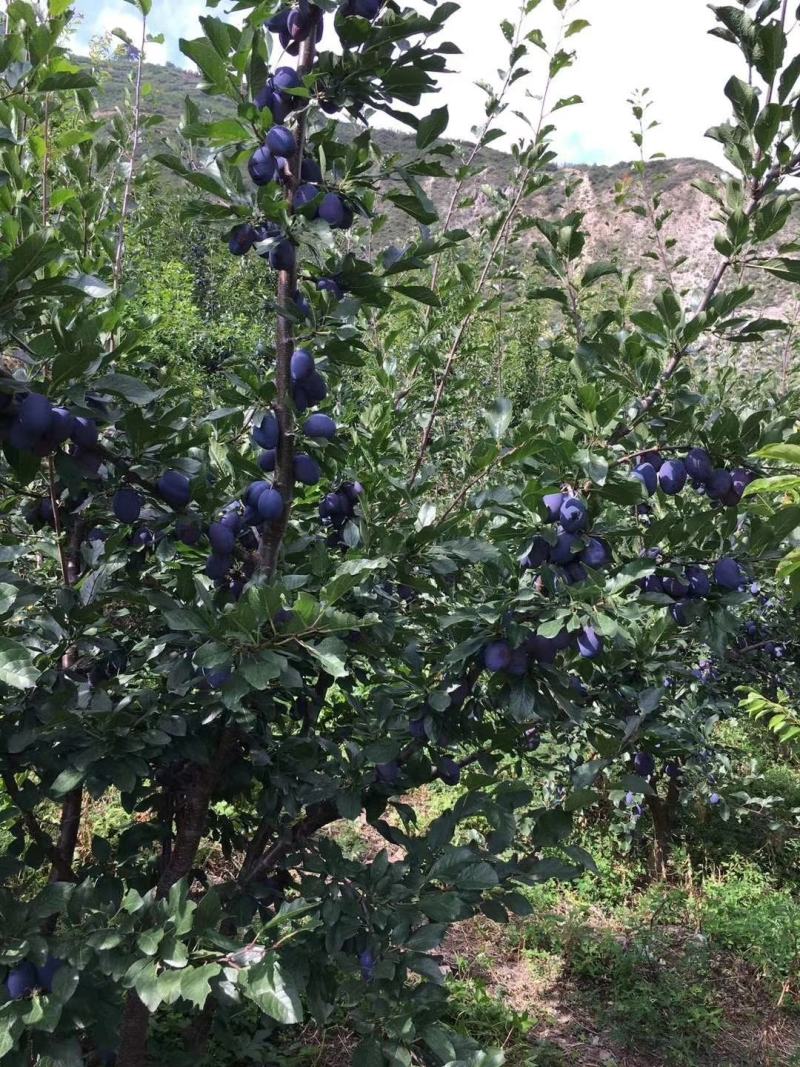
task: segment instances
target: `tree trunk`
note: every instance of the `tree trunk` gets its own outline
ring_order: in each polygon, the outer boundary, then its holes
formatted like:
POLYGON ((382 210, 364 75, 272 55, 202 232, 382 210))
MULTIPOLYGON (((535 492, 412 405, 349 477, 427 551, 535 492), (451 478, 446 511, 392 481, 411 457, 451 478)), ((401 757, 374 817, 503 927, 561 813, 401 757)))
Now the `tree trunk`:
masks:
MULTIPOLYGON (((157 885, 157 896, 162 899, 167 896, 172 886, 190 874, 199 845, 206 828, 208 812, 214 788, 234 746, 233 735, 225 729, 209 765, 192 768, 191 779, 185 789, 183 797, 176 802, 176 835, 168 863, 162 872, 157 885)), ((148 1067, 148 1036, 150 1013, 133 989, 127 995, 120 1032, 120 1044, 116 1067, 148 1067)))

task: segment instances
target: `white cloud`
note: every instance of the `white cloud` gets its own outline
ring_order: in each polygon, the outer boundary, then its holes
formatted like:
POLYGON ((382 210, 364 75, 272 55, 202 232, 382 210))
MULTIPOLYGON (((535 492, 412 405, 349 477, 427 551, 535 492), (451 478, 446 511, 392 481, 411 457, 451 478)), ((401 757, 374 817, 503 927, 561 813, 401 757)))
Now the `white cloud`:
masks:
MULTIPOLYGON (((704 137, 705 130, 728 116, 728 108, 722 89, 733 70, 740 73, 736 49, 707 33, 715 21, 707 6, 699 0, 586 0, 570 12, 570 17, 585 17, 592 26, 569 39, 566 46, 577 51, 575 67, 560 74, 553 84, 554 99, 579 94, 585 104, 557 112, 553 120, 557 126, 556 145, 564 161, 586 160, 609 163, 632 158, 636 151, 630 137, 632 118, 627 100, 635 90, 648 87, 661 128, 653 131, 651 148, 673 156, 700 156, 720 163, 721 155, 714 144, 704 137)), ((463 55, 452 59, 451 66, 460 73, 443 82, 443 95, 451 110, 451 134, 468 137, 470 127, 482 119, 483 94, 472 83, 482 79, 497 83, 497 69, 506 65, 508 46, 497 27, 501 18, 516 21, 519 0, 492 0, 490 21, 484 0, 465 0, 461 11, 450 21, 447 36, 461 48, 463 55)), ((538 102, 523 97, 522 86, 535 95, 541 92, 545 80, 544 54, 531 46, 531 76, 519 82, 515 102, 531 119, 538 116, 538 102)), ((553 42, 558 31, 553 12, 543 4, 530 15, 527 24, 541 28, 549 44, 553 42)), ((523 122, 505 115, 505 126, 518 136, 525 130, 523 122)))

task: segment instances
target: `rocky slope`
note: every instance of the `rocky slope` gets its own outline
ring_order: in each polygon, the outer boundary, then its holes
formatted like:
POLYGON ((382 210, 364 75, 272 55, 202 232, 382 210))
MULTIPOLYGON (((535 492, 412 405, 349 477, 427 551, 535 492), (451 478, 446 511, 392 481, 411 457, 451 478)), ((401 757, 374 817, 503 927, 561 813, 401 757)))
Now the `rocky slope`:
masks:
MULTIPOLYGON (((525 207, 528 212, 550 218, 570 208, 585 211, 585 227, 589 235, 586 252, 590 260, 614 258, 622 268, 640 268, 639 290, 646 295, 661 284, 658 265, 646 255, 655 248, 649 220, 619 206, 615 195, 621 183, 630 187, 632 202, 637 200, 637 178, 628 162, 610 166, 566 166, 558 170, 552 185, 525 207), (567 208, 564 196, 565 185, 579 182, 567 208)), ((721 175, 711 164, 694 159, 683 158, 657 161, 648 167, 648 183, 662 190, 663 207, 673 212, 664 228, 664 237, 676 240, 671 256, 686 258, 674 275, 675 284, 691 298, 700 298, 717 259, 712 240, 720 225, 713 220, 714 203, 692 185, 697 179, 716 180, 721 175)), ((199 93, 197 76, 171 65, 145 65, 145 73, 152 90, 147 98, 147 111, 161 114, 164 120, 155 136, 168 139, 180 121, 186 94, 203 107, 209 120, 228 113, 228 102, 199 93)), ((469 207, 455 216, 454 224, 475 232, 478 220, 490 211, 489 200, 482 187, 504 188, 511 180, 511 158, 499 151, 487 150, 484 160, 487 169, 467 192, 474 197, 469 207)), ((751 271, 747 281, 757 287, 762 314, 795 314, 795 293, 762 272, 751 271)), ((131 68, 126 61, 115 60, 104 65, 100 103, 103 111, 110 111, 122 103, 131 68)), ((411 154, 413 139, 401 132, 382 130, 376 136, 384 153, 411 154)), ((434 203, 440 207, 450 198, 450 184, 440 179, 427 179, 423 184, 434 203)), ((381 234, 386 242, 407 240, 409 221, 404 217, 391 221, 381 234)), ((799 230, 795 219, 784 239, 796 239, 799 230)), ((530 229, 530 241, 536 240, 536 229, 530 229)))

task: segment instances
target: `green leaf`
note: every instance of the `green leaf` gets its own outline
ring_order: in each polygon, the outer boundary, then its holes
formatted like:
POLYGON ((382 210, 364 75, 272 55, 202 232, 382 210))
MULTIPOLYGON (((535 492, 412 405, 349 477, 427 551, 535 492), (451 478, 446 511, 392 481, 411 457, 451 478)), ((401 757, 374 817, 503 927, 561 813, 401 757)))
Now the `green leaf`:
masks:
POLYGON ((348 560, 341 564, 333 577, 322 590, 321 596, 326 604, 332 605, 347 593, 358 586, 377 571, 385 569, 389 562, 384 556, 374 559, 348 560))
POLYGON ((271 682, 280 676, 286 664, 286 660, 268 649, 254 655, 244 658, 239 665, 239 671, 245 680, 253 689, 262 690, 267 689, 271 682))
POLYGON ((214 963, 196 967, 190 967, 180 972, 181 976, 180 986, 181 997, 194 1005, 198 1010, 202 1009, 211 993, 210 982, 221 973, 222 969, 219 964, 214 963))
POLYGON ((735 113, 740 122, 749 129, 753 129, 759 110, 759 103, 757 91, 746 82, 735 76, 730 78, 725 87, 725 93, 731 102, 735 113))
POLYGON ((564 33, 564 37, 567 38, 581 32, 591 25, 586 19, 574 19, 569 25, 564 33))
POLYGON ((158 395, 140 380, 129 375, 118 373, 111 373, 96 380, 95 385, 98 389, 118 394, 131 403, 138 406, 145 406, 154 400, 158 395))
POLYGON ((445 923, 428 923, 414 931, 405 942, 407 949, 423 952, 432 950, 440 945, 448 928, 445 923))
POLYGON ((766 445, 755 453, 759 458, 784 462, 800 466, 800 444, 780 443, 766 445))
POLYGON ((445 130, 449 121, 449 113, 447 105, 433 110, 431 114, 420 120, 416 136, 416 144, 419 149, 424 149, 434 142, 445 130))
POLYGON ((217 51, 205 37, 189 40, 181 38, 179 42, 180 51, 195 63, 207 81, 213 86, 215 90, 224 92, 228 84, 228 68, 217 51))
POLYGON ((97 87, 97 83, 92 75, 84 71, 71 72, 67 71, 61 71, 47 76, 34 87, 37 92, 44 92, 66 90, 88 89, 97 87))
POLYGON ((16 600, 17 594, 17 590, 15 586, 7 583, 0 583, 0 614, 4 614, 12 608, 16 600))
POLYGON ((346 665, 347 648, 341 640, 331 637, 326 639, 318 645, 309 645, 305 646, 308 650, 319 662, 325 671, 335 679, 347 676, 348 672, 346 665))
POLYGON ((302 1021, 303 1015, 302 1005, 297 987, 290 974, 286 973, 277 954, 269 953, 261 962, 239 972, 238 985, 245 996, 252 1001, 266 1014, 280 1023, 287 1025, 297 1024, 302 1021))
POLYGON ((51 793, 57 797, 63 796, 75 789, 84 780, 85 772, 81 771, 76 768, 68 767, 63 770, 56 778, 51 788, 51 793))
POLYGON ((429 288, 423 286, 405 285, 397 285, 392 287, 392 291, 400 294, 415 301, 431 307, 441 307, 440 297, 429 288))
POLYGON ((498 398, 487 408, 482 413, 484 418, 487 423, 494 438, 499 442, 503 438, 511 423, 513 416, 513 410, 511 401, 504 398, 498 398))
POLYGON ((34 666, 32 656, 27 648, 15 641, 0 637, 0 681, 15 688, 24 689, 33 688, 42 673, 34 666))

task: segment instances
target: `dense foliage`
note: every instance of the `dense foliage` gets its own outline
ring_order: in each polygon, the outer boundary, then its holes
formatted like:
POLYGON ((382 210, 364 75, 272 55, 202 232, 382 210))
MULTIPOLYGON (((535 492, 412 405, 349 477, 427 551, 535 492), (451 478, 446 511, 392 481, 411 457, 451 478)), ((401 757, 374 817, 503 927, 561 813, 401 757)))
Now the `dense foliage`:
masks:
POLYGON ((788 328, 758 309, 749 274, 799 280, 791 244, 775 249, 791 219, 793 194, 782 186, 799 171, 798 59, 787 54, 786 7, 775 0, 715 9, 719 36, 739 49, 750 75, 727 82, 732 118, 713 131, 736 175, 704 188, 721 222, 718 265, 698 303, 675 285, 659 195, 643 192, 664 274, 652 306, 633 296, 636 280, 587 257, 582 215, 568 200, 558 218, 528 214, 529 197, 553 183, 552 118, 576 99, 553 100, 553 84, 575 58, 570 41, 587 25, 567 0, 551 0, 562 27, 549 48, 533 21, 539 0, 524 0, 517 25, 503 24, 510 60, 469 151, 446 143, 447 107, 419 116, 455 48, 441 39, 455 4, 430 2, 422 15, 393 1, 237 2, 241 28, 210 14, 182 51, 201 69, 205 94, 229 101, 229 117, 205 119, 192 97, 171 150, 147 157, 142 70, 151 0, 139 0, 141 40, 122 40, 132 64, 129 107, 109 122, 94 114, 94 78, 65 52, 70 3, 50 0, 47 18, 14 0, 0 45, 0 299, 2 306, 0 573, 0 768, 5 791, 0 962, 7 970, 0 1006, 0 1061, 10 1064, 159 1063, 162 1019, 180 1028, 183 1062, 202 1062, 238 1012, 256 1010, 270 1040, 305 1018, 343 1021, 356 1036, 353 1064, 488 1067, 504 1057, 446 1023, 448 990, 435 954, 452 924, 480 913, 498 922, 530 911, 530 887, 595 869, 591 853, 570 838, 578 813, 599 808, 632 831, 649 811, 655 869, 664 871, 677 809, 700 802, 725 816, 760 806, 758 798, 724 789, 730 758, 711 738, 737 684, 754 687, 749 701, 794 701, 796 550, 780 565, 800 520, 794 498, 776 511, 773 490, 797 493, 797 477, 772 466, 797 463, 796 395, 766 381, 743 398, 692 367, 699 346, 769 345, 788 328), (495 191, 478 235, 452 225, 465 190, 538 49, 547 59, 540 118, 513 151, 513 183, 495 191), (365 821, 386 845, 369 863, 347 854, 327 829, 338 820, 365 821), (373 141, 367 119, 381 111, 415 131, 414 156, 387 155, 373 141), (414 798, 436 782, 454 795, 434 820, 418 819, 414 798), (408 243, 380 248, 385 204, 408 216, 408 243), (453 183, 449 209, 438 219, 422 179, 453 183), (111 798, 125 822, 106 829, 85 812, 111 798), (340 51, 317 50, 323 19, 335 28, 340 51), (357 123, 358 136, 345 137, 335 117, 357 123))

